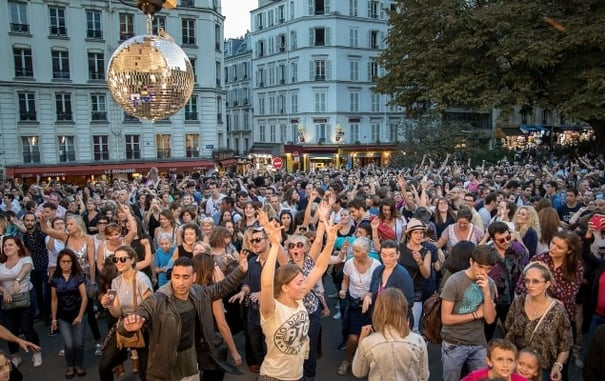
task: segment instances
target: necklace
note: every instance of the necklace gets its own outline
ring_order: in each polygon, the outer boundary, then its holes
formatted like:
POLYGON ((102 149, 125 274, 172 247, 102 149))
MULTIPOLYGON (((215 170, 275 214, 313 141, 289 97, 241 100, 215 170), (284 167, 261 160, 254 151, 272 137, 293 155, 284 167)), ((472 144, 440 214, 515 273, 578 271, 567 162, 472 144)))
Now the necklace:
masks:
POLYGON ((550 305, 551 300, 548 296, 545 303, 539 304, 535 302, 529 298, 527 300, 528 302, 526 306, 526 310, 528 314, 532 320, 537 318, 544 314, 545 311, 548 305, 550 305))

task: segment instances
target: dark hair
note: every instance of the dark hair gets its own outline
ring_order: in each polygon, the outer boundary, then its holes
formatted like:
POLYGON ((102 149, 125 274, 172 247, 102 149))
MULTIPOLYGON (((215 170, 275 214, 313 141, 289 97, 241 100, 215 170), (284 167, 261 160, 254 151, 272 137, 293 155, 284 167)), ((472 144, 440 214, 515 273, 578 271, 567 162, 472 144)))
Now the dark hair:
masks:
POLYGON ((488 233, 491 238, 493 238, 496 234, 500 234, 504 233, 509 232, 509 227, 505 222, 499 221, 493 221, 488 227, 488 233))
POLYGON ((194 231, 196 235, 196 237, 195 241, 201 240, 202 234, 201 227, 194 223, 188 223, 181 226, 181 230, 183 234, 183 238, 185 230, 189 229, 194 231))
POLYGON ((513 352, 516 359, 518 356, 518 350, 516 346, 510 341, 506 339, 501 338, 497 338, 489 341, 487 348, 487 357, 491 359, 492 352, 496 348, 513 352))
POLYGON ((173 267, 179 266, 188 267, 193 267, 193 263, 191 258, 184 256, 183 256, 176 259, 173 264, 173 267))
POLYGON ((132 267, 134 268, 136 264, 137 260, 137 254, 134 248, 133 248, 129 245, 120 245, 114 252, 114 256, 118 251, 122 251, 126 253, 127 254, 129 258, 133 259, 132 267))
POLYGON ((569 251, 568 255, 565 256, 564 264, 562 268, 563 272, 563 278, 568 281, 574 281, 576 277, 576 272, 579 264, 581 260, 581 252, 582 248, 580 239, 577 234, 573 231, 564 230, 556 233, 553 237, 562 239, 567 243, 569 251))
POLYGON ((22 241, 17 237, 13 236, 5 236, 2 240, 2 246, 0 249, 0 263, 4 263, 7 261, 7 257, 4 253, 4 244, 9 240, 13 240, 18 248, 19 248, 19 256, 22 257, 28 256, 30 255, 28 250, 24 245, 22 241))
MULTIPOLYGON (((193 270, 196 275, 196 282, 194 283, 204 286, 214 284, 214 261, 211 255, 203 254, 195 256, 191 259, 193 270)), ((175 263, 176 266, 176 260, 175 263)))
POLYGON ((70 258, 72 262, 71 265, 71 273, 75 275, 84 275, 83 271, 73 250, 65 248, 58 252, 56 265, 57 269, 54 272, 52 278, 61 278, 63 275, 61 270, 60 263, 61 259, 66 256, 70 258))
POLYGON ((456 217, 456 221, 460 220, 461 219, 466 219, 470 222, 471 221, 473 216, 472 211, 468 208, 464 207, 460 209, 459 210, 456 217))
POLYGON ((480 265, 489 266, 493 266, 497 263, 498 259, 498 255, 494 248, 490 245, 477 245, 473 250, 471 254, 472 260, 480 265))
POLYGON ((381 244, 380 248, 380 252, 382 252, 383 249, 392 248, 398 249, 397 250, 398 253, 399 251, 399 245, 396 241, 388 239, 389 240, 384 240, 381 244))
POLYGON ((450 252, 444 263, 444 268, 453 273, 463 270, 467 269, 469 266, 469 259, 471 258, 471 254, 475 247, 474 242, 463 240, 456 243, 450 250, 450 252))

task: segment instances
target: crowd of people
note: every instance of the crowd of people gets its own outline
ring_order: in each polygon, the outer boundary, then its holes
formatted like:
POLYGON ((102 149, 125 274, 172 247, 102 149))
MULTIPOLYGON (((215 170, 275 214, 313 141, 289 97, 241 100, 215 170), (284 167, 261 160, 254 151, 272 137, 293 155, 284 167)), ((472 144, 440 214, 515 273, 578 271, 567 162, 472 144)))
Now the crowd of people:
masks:
POLYGON ((567 156, 474 166, 450 160, 449 154, 441 163, 425 159, 414 168, 382 168, 371 165, 353 170, 328 169, 306 173, 250 171, 245 175, 179 176, 152 171, 144 178, 92 182, 82 186, 55 181, 24 184, 15 179, 5 184, 0 209, 0 291, 2 295, 0 337, 8 341, 8 353, 0 352, 0 377, 6 364, 15 375, 22 360, 20 350, 32 351, 33 367, 43 366, 43 349, 38 348, 40 334, 62 335, 66 379, 86 375, 85 332, 89 326, 100 366, 95 371, 103 381, 124 375, 126 360, 141 379, 190 380, 221 380, 244 364, 262 380, 315 380, 322 345, 333 345, 343 351, 342 361, 334 366, 334 374, 366 377, 370 380, 428 380, 430 367, 426 341, 422 338, 423 302, 436 292, 441 295, 441 358, 444 380, 567 380, 571 363, 582 370, 586 381, 601 379, 604 369, 602 338, 605 324, 605 163, 602 156, 567 156), (322 319, 329 316, 342 322, 338 333, 321 332, 322 319), (235 345, 234 335, 241 332, 245 339, 243 351, 235 345), (327 281, 333 282, 336 293, 325 293, 327 281), (107 334, 102 336, 99 323, 107 324, 107 334))

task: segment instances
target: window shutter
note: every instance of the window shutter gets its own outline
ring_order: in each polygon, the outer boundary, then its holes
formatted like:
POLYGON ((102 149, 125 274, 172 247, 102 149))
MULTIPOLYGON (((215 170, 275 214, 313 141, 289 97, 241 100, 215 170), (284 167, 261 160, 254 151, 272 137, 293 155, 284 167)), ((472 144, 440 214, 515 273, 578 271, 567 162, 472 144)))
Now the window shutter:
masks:
POLYGON ((332 44, 331 39, 331 29, 326 27, 325 30, 325 44, 326 46, 330 46, 332 44))
POLYGON ((325 63, 326 68, 325 69, 326 80, 331 80, 331 62, 330 60, 326 60, 325 63))

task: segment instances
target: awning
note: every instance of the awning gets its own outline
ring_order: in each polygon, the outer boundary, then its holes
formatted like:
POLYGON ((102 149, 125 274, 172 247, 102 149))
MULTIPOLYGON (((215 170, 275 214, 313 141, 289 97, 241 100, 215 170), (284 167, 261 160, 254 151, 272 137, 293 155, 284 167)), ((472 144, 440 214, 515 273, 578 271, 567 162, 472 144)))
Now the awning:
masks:
POLYGON ((496 128, 496 137, 498 138, 502 138, 508 136, 518 136, 523 135, 524 132, 518 127, 498 127, 500 128, 496 128))
POLYGON ((549 131, 549 128, 547 128, 541 125, 528 125, 522 124, 519 128, 523 133, 540 132, 544 132, 549 131))
POLYGON ((249 152, 251 154, 262 154, 274 156, 282 156, 283 144, 279 143, 254 143, 249 152))
POLYGON ((230 158, 228 159, 224 159, 219 161, 220 164, 224 167, 236 166, 238 164, 238 160, 234 158, 230 158))
POLYGON ((43 177, 82 176, 97 175, 112 175, 136 173, 145 173, 154 167, 161 171, 183 171, 192 172, 215 168, 215 163, 209 160, 197 160, 195 161, 150 162, 138 162, 114 164, 52 165, 54 166, 6 166, 6 173, 7 177, 18 177, 25 178, 38 176, 43 177))

